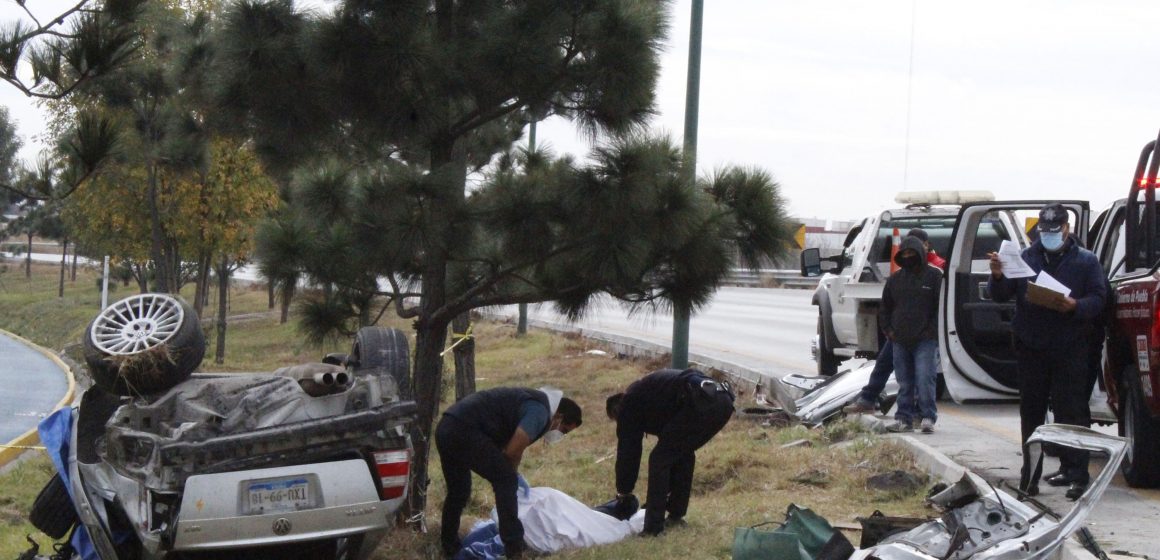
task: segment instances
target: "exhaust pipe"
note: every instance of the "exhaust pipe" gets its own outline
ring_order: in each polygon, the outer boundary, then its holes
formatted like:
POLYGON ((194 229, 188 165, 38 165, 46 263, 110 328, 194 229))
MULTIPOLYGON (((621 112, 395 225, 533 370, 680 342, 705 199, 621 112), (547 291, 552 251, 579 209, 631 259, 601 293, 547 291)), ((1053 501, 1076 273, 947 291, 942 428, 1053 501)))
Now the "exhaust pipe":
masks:
POLYGON ((314 382, 326 386, 331 386, 344 387, 350 384, 350 377, 345 371, 335 372, 331 372, 326 372, 314 373, 313 378, 314 382))

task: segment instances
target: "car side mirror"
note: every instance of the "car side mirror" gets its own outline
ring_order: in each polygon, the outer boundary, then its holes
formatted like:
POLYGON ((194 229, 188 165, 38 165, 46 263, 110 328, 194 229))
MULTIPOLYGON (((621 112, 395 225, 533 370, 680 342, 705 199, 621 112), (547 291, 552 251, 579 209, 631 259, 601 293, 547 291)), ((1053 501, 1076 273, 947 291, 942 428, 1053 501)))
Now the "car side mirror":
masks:
POLYGON ((820 252, 819 248, 809 248, 802 250, 800 256, 800 274, 804 277, 820 276, 822 272, 820 252))

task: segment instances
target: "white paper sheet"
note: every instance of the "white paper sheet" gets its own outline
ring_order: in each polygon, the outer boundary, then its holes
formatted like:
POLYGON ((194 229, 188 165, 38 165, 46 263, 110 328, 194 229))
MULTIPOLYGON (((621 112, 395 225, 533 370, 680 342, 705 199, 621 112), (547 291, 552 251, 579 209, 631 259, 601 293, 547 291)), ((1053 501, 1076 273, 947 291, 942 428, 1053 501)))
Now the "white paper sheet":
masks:
POLYGON ((1001 244, 998 254, 1004 276, 1008 278, 1024 278, 1034 276, 1035 272, 1027 264, 1021 257, 1021 251, 1017 243, 1009 240, 1004 240, 1001 244))
POLYGON ((1065 296, 1070 296, 1071 289, 1064 285, 1045 271, 1041 271, 1036 278, 1034 282, 1039 286, 1059 293, 1065 296))

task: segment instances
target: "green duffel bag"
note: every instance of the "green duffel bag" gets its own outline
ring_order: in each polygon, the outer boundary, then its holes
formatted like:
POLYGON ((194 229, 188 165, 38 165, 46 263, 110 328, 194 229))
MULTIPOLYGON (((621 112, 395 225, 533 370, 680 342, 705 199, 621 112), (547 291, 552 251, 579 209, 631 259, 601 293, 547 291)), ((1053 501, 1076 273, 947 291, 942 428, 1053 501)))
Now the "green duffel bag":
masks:
POLYGON ((845 536, 835 529, 823 518, 810 510, 791 503, 787 508, 786 519, 784 523, 768 522, 734 530, 733 560, 847 560, 854 552, 853 546, 845 536), (757 529, 772 523, 780 526, 771 531, 757 529))
POLYGON ((802 548, 797 535, 792 533, 782 531, 782 523, 774 521, 770 521, 747 527, 735 528, 732 552, 732 560, 810 560, 807 552, 802 548), (771 524, 779 525, 773 530, 759 528, 771 524))

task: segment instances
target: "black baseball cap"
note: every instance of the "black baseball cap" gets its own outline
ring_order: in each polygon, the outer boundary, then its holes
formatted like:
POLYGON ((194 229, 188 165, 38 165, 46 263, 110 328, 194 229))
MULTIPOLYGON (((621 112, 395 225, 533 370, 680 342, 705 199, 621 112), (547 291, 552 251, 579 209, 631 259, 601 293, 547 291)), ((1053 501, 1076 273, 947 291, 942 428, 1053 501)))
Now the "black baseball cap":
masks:
POLYGON ((924 229, 920 228, 912 228, 907 234, 907 236, 915 237, 924 242, 929 242, 929 235, 924 229))
POLYGON ((1051 203, 1044 207, 1040 210, 1037 225, 1038 232, 1056 232, 1061 231, 1063 227, 1068 221, 1068 213, 1062 204, 1058 203, 1051 203))

